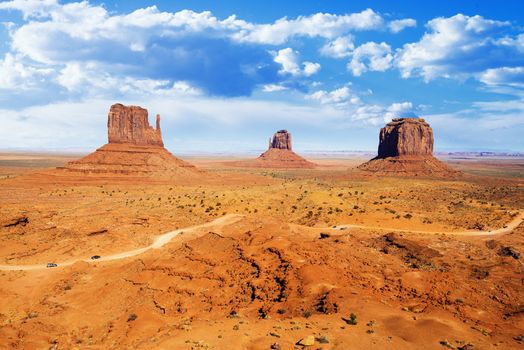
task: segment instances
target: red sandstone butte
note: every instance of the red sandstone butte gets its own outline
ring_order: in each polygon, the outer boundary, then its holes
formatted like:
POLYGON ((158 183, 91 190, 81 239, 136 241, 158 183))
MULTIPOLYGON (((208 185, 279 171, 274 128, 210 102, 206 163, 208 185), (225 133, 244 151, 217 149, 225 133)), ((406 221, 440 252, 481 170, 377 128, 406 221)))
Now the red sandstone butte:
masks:
POLYGON ((108 118, 108 143, 128 143, 138 145, 154 145, 163 147, 162 136, 160 126, 160 117, 157 113, 156 120, 156 130, 149 125, 147 110, 138 106, 125 106, 121 104, 115 104, 110 107, 108 118))
POLYGON ((395 118, 380 130, 378 153, 377 157, 359 166, 359 169, 379 174, 388 175, 423 176, 432 176, 445 177, 458 175, 458 172, 452 169, 442 162, 437 159, 433 156, 433 149, 434 139, 433 132, 430 126, 424 119, 418 118, 395 118))
POLYGON ((292 151, 291 134, 286 130, 278 130, 269 140, 269 146, 267 151, 263 153, 256 159, 249 161, 233 162, 229 165, 244 167, 263 168, 315 168, 316 164, 308 161, 294 152, 292 151))
POLYGON ((125 106, 121 104, 115 104, 110 107, 108 118, 108 143, 85 157, 67 164, 64 169, 73 172, 79 172, 91 174, 117 174, 171 176, 175 173, 197 172, 195 167, 177 158, 164 148, 160 126, 160 116, 156 115, 156 128, 150 127, 148 119, 148 111, 138 106, 125 106))
POLYGON ((272 138, 269 139, 269 145, 268 149, 279 149, 292 150, 292 146, 291 141, 292 138, 290 133, 286 130, 279 130, 274 134, 272 138))

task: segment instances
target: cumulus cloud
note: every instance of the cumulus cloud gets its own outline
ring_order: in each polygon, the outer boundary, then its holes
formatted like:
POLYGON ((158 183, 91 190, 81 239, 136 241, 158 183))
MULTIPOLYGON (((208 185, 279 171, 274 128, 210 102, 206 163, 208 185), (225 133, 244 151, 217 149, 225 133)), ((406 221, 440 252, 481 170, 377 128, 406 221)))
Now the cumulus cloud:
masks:
POLYGON ((358 76, 367 71, 384 71, 391 68, 393 57, 390 46, 384 42, 379 44, 374 42, 368 42, 356 48, 351 55, 352 57, 347 66, 354 76, 358 76))
POLYGON ((300 16, 295 19, 282 18, 271 24, 255 25, 249 25, 247 29, 235 35, 236 40, 270 44, 283 44, 289 39, 296 36, 329 38, 333 38, 352 31, 357 31, 377 29, 382 28, 384 21, 380 15, 371 9, 367 9, 361 12, 343 15, 339 15, 324 13, 319 13, 309 16, 300 16))
POLYGON ((58 9, 59 5, 57 0, 14 0, 12 1, 5 1, 0 4, 0 10, 16 10, 21 11, 25 20, 31 17, 43 17, 48 16, 51 10, 58 9))
POLYGON ((406 117, 417 117, 413 112, 412 102, 402 102, 400 103, 394 103, 388 106, 385 106, 377 104, 360 104, 352 113, 351 118, 356 121, 363 121, 373 125, 381 125, 386 122, 390 122, 393 118, 406 117))
POLYGON ((90 65, 99 69, 102 80, 108 81, 107 74, 118 80, 127 77, 144 80, 154 80, 187 81, 193 86, 211 95, 232 96, 249 95, 258 86, 280 83, 283 79, 282 71, 293 77, 307 77, 316 74, 321 67, 316 62, 286 63, 286 58, 282 56, 282 62, 275 62, 267 47, 283 44, 296 37, 333 39, 332 45, 324 50, 329 55, 346 56, 351 46, 351 32, 367 30, 382 30, 386 24, 381 15, 370 9, 355 13, 341 14, 318 13, 294 18, 282 18, 271 23, 253 23, 237 18, 234 14, 221 20, 208 11, 198 12, 183 10, 174 13, 161 11, 155 6, 138 9, 129 13, 110 13, 101 5, 92 4, 88 1, 61 3, 56 0, 13 0, 0 3, 0 10, 15 10, 21 12, 26 21, 10 28, 12 54, 22 56, 38 65, 46 65, 56 71, 59 76, 52 78, 69 91, 76 90, 81 83, 94 82, 90 79, 79 79, 82 73, 76 68, 90 65))
POLYGON ((480 77, 483 82, 490 82, 496 73, 500 79, 505 71, 506 76, 515 75, 506 69, 522 65, 523 53, 519 37, 514 38, 503 31, 510 25, 506 22, 487 19, 480 16, 467 16, 459 14, 448 18, 441 17, 430 20, 427 24, 428 30, 418 42, 405 44, 397 53, 396 64, 400 70, 402 77, 421 76, 426 82, 440 77, 464 79, 470 77, 480 77), (504 67, 502 71, 491 71, 504 67))
POLYGON ((332 90, 333 91, 320 90, 306 96, 307 99, 316 100, 323 104, 330 104, 334 105, 338 107, 345 107, 349 105, 356 105, 360 103, 360 98, 356 94, 352 93, 349 87, 345 86, 340 88, 332 90))
POLYGON ((388 29, 393 33, 398 33, 402 31, 406 28, 412 27, 416 27, 417 23, 415 19, 407 18, 406 19, 394 20, 388 23, 388 29))
POLYGON ((280 50, 275 54, 274 61, 281 65, 281 70, 280 68, 279 73, 285 75, 289 75, 297 77, 300 76, 304 76, 308 77, 312 75, 317 73, 321 68, 320 64, 307 61, 301 64, 299 57, 299 52, 294 50, 290 48, 286 48, 280 50))
POLYGON ((400 103, 394 103, 387 107, 384 117, 385 121, 389 121, 394 118, 411 117, 416 117, 415 113, 413 111, 413 106, 411 102, 402 102, 400 103))
POLYGON ((172 94, 198 95, 203 94, 201 90, 193 86, 188 82, 183 80, 171 82, 170 80, 159 80, 143 78, 142 79, 125 76, 115 76, 105 72, 98 67, 96 63, 91 62, 85 63, 70 62, 61 70, 56 79, 58 84, 66 89, 71 93, 75 94, 101 98, 110 95, 114 97, 128 96, 154 96, 172 94))
MULTIPOLYGON (((118 25, 124 27, 132 26, 145 28, 162 27, 166 30, 172 30, 190 32, 200 32, 206 30, 215 30, 217 35, 226 36, 240 42, 277 45, 283 44, 293 37, 310 37, 333 38, 352 31, 375 30, 382 29, 384 22, 382 16, 371 9, 367 9, 360 12, 340 15, 325 13, 318 13, 307 16, 300 16, 294 19, 285 17, 277 20, 273 23, 257 24, 238 19, 233 15, 223 20, 218 19, 208 11, 198 13, 188 10, 183 10, 175 13, 161 12, 154 6, 138 10, 126 15, 118 15, 110 16, 103 7, 90 5, 88 1, 60 5, 56 0, 16 0, 0 3, 0 9, 20 10, 26 18, 51 17, 54 22, 78 19, 85 16, 76 10, 86 11, 92 16, 91 26, 83 29, 90 34, 99 34, 118 25), (102 23, 97 20, 104 17, 109 20, 102 23)), ((83 30, 71 28, 77 33, 83 30)))
POLYGON ((232 17, 220 22, 208 12, 197 13, 186 10, 173 14, 158 11, 155 7, 140 9, 126 15, 110 15, 102 6, 93 6, 86 2, 65 4, 51 11, 49 18, 25 23, 12 31, 12 47, 17 53, 37 63, 55 67, 62 72, 60 82, 65 82, 64 73, 70 72, 74 64, 89 65, 94 62, 100 70, 101 79, 108 74, 114 77, 130 77, 138 79, 167 80, 183 80, 210 94, 226 96, 249 95, 257 85, 278 82, 278 66, 273 62, 272 57, 262 46, 255 47, 233 41, 224 36, 229 29, 238 27, 238 21, 232 17))
POLYGON ((394 103, 388 106, 377 104, 372 104, 364 102, 357 93, 353 92, 347 85, 330 91, 320 90, 305 96, 306 99, 316 101, 323 105, 330 105, 337 109, 343 110, 350 120, 362 122, 366 124, 376 125, 380 125, 385 122, 388 122, 397 117, 416 117, 412 103, 408 102, 394 103))
POLYGON ((303 72, 305 76, 310 76, 317 73, 320 70, 321 66, 319 63, 316 63, 307 61, 303 63, 304 67, 303 72))
POLYGON ((21 58, 8 53, 0 61, 0 89, 15 89, 26 90, 36 86, 54 71, 51 69, 26 65, 21 58))
POLYGON ((350 56, 352 52, 355 47, 354 42, 354 38, 351 34, 346 36, 339 37, 334 40, 327 43, 320 49, 320 53, 325 56, 329 57, 338 58, 342 58, 350 56))

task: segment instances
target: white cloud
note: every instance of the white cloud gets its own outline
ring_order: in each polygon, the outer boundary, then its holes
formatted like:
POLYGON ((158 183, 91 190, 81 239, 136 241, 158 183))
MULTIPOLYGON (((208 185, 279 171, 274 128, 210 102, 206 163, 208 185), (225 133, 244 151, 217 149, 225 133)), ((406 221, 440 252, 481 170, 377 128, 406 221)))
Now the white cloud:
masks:
POLYGON ((406 19, 394 20, 390 22, 389 22, 388 26, 389 30, 393 33, 398 33, 400 32, 406 28, 411 27, 416 27, 417 23, 415 19, 407 18, 406 19))
POLYGON ((152 96, 164 96, 201 95, 203 92, 186 81, 175 81, 171 84, 169 80, 160 80, 140 78, 136 78, 125 76, 114 76, 104 72, 97 64, 92 62, 84 63, 70 62, 60 72, 57 78, 57 83, 65 88, 70 92, 82 96, 88 96, 92 98, 102 98, 106 96, 125 96, 129 97, 152 96))
POLYGON ((29 21, 13 32, 13 48, 37 61, 47 63, 63 62, 69 57, 92 59, 107 42, 112 42, 115 46, 128 48, 132 51, 143 51, 151 41, 157 38, 179 38, 190 34, 205 33, 208 37, 223 38, 242 43, 279 45, 296 36, 331 38, 356 30, 380 29, 383 22, 381 16, 370 9, 357 13, 342 15, 319 13, 294 19, 283 18, 268 24, 254 24, 238 19, 233 15, 221 21, 209 11, 199 13, 189 10, 184 10, 174 13, 159 11, 155 5, 122 15, 112 15, 103 6, 91 5, 88 1, 59 5, 54 1, 24 1, 19 0, 0 4, 0 9, 16 9, 22 11, 25 17, 38 17, 36 21, 29 21))
POLYGON ((355 105, 360 103, 360 99, 357 95, 352 93, 349 87, 345 86, 331 91, 320 90, 306 96, 307 99, 316 100, 323 104, 332 104, 338 107, 344 107, 350 104, 354 104, 355 105))
POLYGON ((427 23, 428 30, 418 42, 406 44, 398 52, 396 56, 396 64, 401 71, 402 77, 421 76, 427 81, 440 77, 462 79, 480 74, 489 69, 507 65, 512 66, 522 61, 522 55, 517 52, 518 40, 507 37, 500 37, 499 32, 505 27, 509 26, 508 22, 485 19, 480 16, 467 16, 460 14, 447 18, 440 17, 433 19, 427 23))
POLYGON ((245 41, 259 43, 278 45, 284 43, 291 38, 297 36, 330 38, 334 38, 352 31, 379 29, 383 26, 383 21, 382 17, 371 9, 367 9, 359 13, 341 15, 337 15, 325 13, 319 13, 309 16, 299 16, 297 19, 291 20, 287 18, 282 18, 271 24, 251 25, 243 31, 234 36, 240 41, 245 41))
POLYGON ((387 107, 384 117, 385 121, 389 122, 391 119, 399 117, 412 116, 413 112, 413 106, 411 102, 404 102, 400 103, 394 103, 387 107))
POLYGON ((345 36, 339 37, 334 40, 327 43, 320 49, 320 53, 325 56, 336 58, 342 58, 350 56, 354 48, 354 37, 351 35, 347 35, 345 36))
POLYGON ((297 77, 302 76, 308 77, 312 75, 317 73, 321 68, 320 64, 306 61, 301 64, 300 65, 299 52, 294 50, 290 48, 284 48, 275 53, 274 61, 282 66, 282 67, 279 71, 280 74, 285 75, 289 75, 297 77))
POLYGON ((415 117, 415 116, 411 102, 404 102, 400 103, 394 103, 388 106, 386 106, 375 104, 360 104, 352 113, 351 118, 356 121, 362 121, 374 125, 381 125, 390 121, 394 118, 405 117, 415 117))
MULTIPOLYGON (((164 12, 153 6, 138 9, 129 13, 112 13, 102 5, 93 4, 87 1, 66 3, 62 4, 55 0, 33 1, 15 0, 1 3, 1 10, 20 10, 27 20, 10 28, 12 54, 23 57, 29 66, 36 68, 40 64, 57 72, 51 79, 70 91, 79 91, 83 84, 94 83, 94 88, 111 84, 128 76, 146 80, 183 80, 207 93, 228 96, 249 95, 257 85, 278 84, 282 78, 270 74, 272 69, 279 69, 262 52, 267 52, 267 45, 280 45, 295 37, 322 38, 333 40, 322 50, 325 54, 337 57, 347 57, 353 46, 351 33, 364 30, 382 30, 386 24, 381 15, 370 9, 359 12, 340 15, 320 13, 292 18, 282 18, 273 22, 257 24, 240 19, 233 15, 224 19, 217 18, 210 11, 196 12, 187 9, 176 12, 164 12), (218 72, 232 77, 230 83, 217 86, 216 82, 222 80, 211 77, 218 72), (98 83, 85 75, 99 76, 102 82, 98 83), (221 61, 213 59, 222 55, 230 55, 221 61), (209 65, 215 62, 223 69, 209 65)), ((301 78, 315 75, 321 68, 320 64, 311 60, 299 63, 292 54, 275 60, 282 65, 281 72, 291 77, 301 78)), ((369 69, 380 69, 379 60, 373 58, 369 69)))
POLYGON ((330 91, 320 90, 305 96, 305 99, 317 101, 323 105, 330 105, 338 109, 343 110, 350 120, 363 122, 364 124, 379 125, 392 119, 398 117, 415 116, 413 112, 414 108, 411 102, 394 103, 388 106, 376 104, 369 104, 362 101, 358 94, 354 93, 347 85, 330 91))
POLYGON ((307 61, 303 63, 304 67, 303 72, 304 75, 309 77, 310 76, 315 74, 320 70, 321 66, 319 63, 315 63, 307 61))
POLYGON ((282 74, 289 74, 295 76, 301 75, 301 71, 299 63, 299 56, 298 52, 290 48, 286 48, 278 51, 278 52, 275 56, 274 61, 278 63, 282 66, 281 70, 279 72, 282 74))
POLYGON ((359 76, 363 73, 369 70, 372 71, 384 71, 392 67, 393 56, 391 53, 391 47, 384 42, 378 44, 374 42, 368 42, 356 48, 351 55, 352 57, 347 66, 354 76, 359 76))
POLYGON ((186 95, 194 95, 194 96, 198 95, 202 95, 203 93, 200 89, 196 88, 186 81, 175 81, 172 86, 172 90, 186 95))
POLYGON ((53 73, 53 69, 35 67, 24 64, 20 58, 9 53, 7 53, 2 61, 0 59, 0 89, 13 89, 26 90, 32 87, 39 85, 45 78, 53 73))
MULTIPOLYGON (((141 79, 126 77, 118 77, 105 72, 95 63, 91 62, 85 63, 72 62, 67 64, 60 72, 57 78, 57 82, 71 92, 75 92, 85 94, 89 96, 107 96, 109 92, 115 94, 132 93, 137 95, 144 94, 148 95, 162 92, 160 90, 168 88, 169 81, 165 80, 141 79)), ((178 91, 184 91, 184 88, 179 88, 178 91)))
POLYGON ((274 92, 287 90, 288 88, 282 85, 276 84, 267 84, 262 87, 262 90, 265 92, 274 92))
POLYGON ((16 10, 21 11, 25 20, 31 17, 41 17, 48 16, 51 10, 53 10, 59 7, 58 0, 14 0, 12 1, 5 1, 0 4, 0 10, 16 10))
POLYGON ((479 79, 482 82, 488 85, 506 85, 518 87, 524 87, 524 67, 520 66, 518 67, 504 67, 489 69, 480 74, 479 79))

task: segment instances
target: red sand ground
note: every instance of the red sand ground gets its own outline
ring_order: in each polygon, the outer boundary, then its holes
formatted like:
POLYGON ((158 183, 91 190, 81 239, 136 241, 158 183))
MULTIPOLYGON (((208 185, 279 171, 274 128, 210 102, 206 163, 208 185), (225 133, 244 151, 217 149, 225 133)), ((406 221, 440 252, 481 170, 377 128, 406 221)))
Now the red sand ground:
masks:
MULTIPOLYGON (((70 266, 28 271, 0 271, 0 349, 272 349, 316 349, 381 348, 396 349, 522 349, 524 332, 524 282, 523 275, 524 225, 520 225, 509 233, 490 236, 439 234, 445 232, 499 229, 518 218, 518 211, 524 209, 524 176, 488 177, 466 175, 459 179, 417 179, 368 176, 354 169, 355 161, 315 160, 321 165, 316 169, 275 170, 232 168, 203 159, 190 161, 203 169, 204 177, 164 178, 119 176, 115 178, 93 175, 78 183, 48 170, 0 181, 0 265, 42 264, 98 255, 104 256, 149 245, 157 234, 207 222, 229 214, 242 214, 240 221, 184 231, 160 249, 153 249, 136 256, 108 262, 79 262, 70 266), (313 338, 313 346, 296 345, 301 339, 313 338), (339 224, 361 225, 371 228, 344 227, 339 224), (350 313, 356 314, 356 324, 350 321, 350 313), (425 231, 429 233, 409 233, 404 230, 425 231)), ((468 173, 468 164, 460 163, 461 169, 468 173)))

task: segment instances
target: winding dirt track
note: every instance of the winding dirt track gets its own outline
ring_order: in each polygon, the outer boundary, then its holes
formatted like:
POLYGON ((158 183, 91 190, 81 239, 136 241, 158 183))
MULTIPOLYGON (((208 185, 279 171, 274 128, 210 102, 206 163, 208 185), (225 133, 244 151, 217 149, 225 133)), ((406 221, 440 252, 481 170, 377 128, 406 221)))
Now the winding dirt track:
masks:
POLYGON ((434 231, 414 230, 410 230, 394 228, 381 227, 361 225, 354 225, 350 224, 344 225, 339 225, 335 227, 339 229, 344 228, 348 229, 353 228, 373 230, 387 231, 391 231, 407 233, 424 234, 440 234, 449 235, 482 236, 501 235, 506 234, 511 232, 521 224, 524 220, 524 211, 521 211, 514 219, 503 227, 495 230, 477 230, 455 231, 434 231))
MULTIPOLYGON (((203 224, 171 231, 156 237, 154 241, 148 246, 102 257, 96 260, 92 260, 88 258, 82 258, 59 263, 57 267, 65 267, 81 261, 89 263, 118 260, 138 255, 152 249, 159 249, 169 242, 175 237, 181 233, 186 233, 203 228, 216 226, 220 227, 232 224, 240 220, 245 215, 235 214, 229 214, 224 216, 203 224)), ((476 231, 453 231, 449 232, 427 231, 410 230, 360 225, 339 225, 325 229, 332 229, 353 228, 374 230, 429 234, 463 235, 472 236, 481 236, 500 235, 509 233, 519 226, 524 220, 524 211, 522 211, 510 222, 502 228, 494 230, 476 231)), ((22 271, 47 269, 46 264, 37 264, 33 265, 0 265, 0 271, 22 271)))
MULTIPOLYGON (((54 268, 68 266, 81 261, 89 263, 118 260, 138 255, 152 249, 158 249, 171 241, 175 237, 181 233, 188 233, 203 228, 217 226, 225 226, 234 223, 241 219, 242 215, 233 214, 229 214, 204 224, 194 226, 171 231, 156 237, 152 243, 145 247, 101 257, 100 259, 94 260, 87 258, 81 258, 60 263, 57 263, 58 266, 54 268)), ((0 265, 0 270, 7 271, 34 270, 46 269, 47 268, 46 264, 37 264, 33 265, 0 265)))

